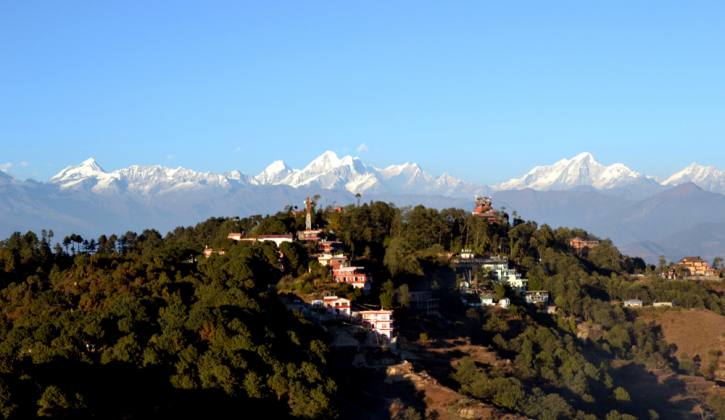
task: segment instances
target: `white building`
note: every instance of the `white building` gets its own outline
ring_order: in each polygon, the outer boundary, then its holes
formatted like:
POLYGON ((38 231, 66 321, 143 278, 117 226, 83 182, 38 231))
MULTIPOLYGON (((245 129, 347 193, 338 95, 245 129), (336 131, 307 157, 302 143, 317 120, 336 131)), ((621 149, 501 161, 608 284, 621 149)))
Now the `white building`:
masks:
POLYGON ((278 248, 281 244, 286 242, 290 243, 294 240, 292 234, 280 234, 258 235, 253 237, 245 238, 241 237, 241 233, 231 233, 228 235, 228 239, 238 241, 253 242, 257 242, 270 241, 275 243, 278 248))
POLYGON ((482 294, 480 298, 481 300, 481 305, 484 306, 494 306, 496 305, 494 296, 491 294, 482 294))
POLYGON ((624 307, 636 308, 640 308, 644 306, 642 300, 638 299, 628 299, 623 302, 624 307))
POLYGON ((498 306, 504 309, 508 309, 510 306, 510 299, 508 298, 503 298, 498 302, 498 306))
POLYGON ((531 304, 544 304, 548 303, 549 299, 549 291, 526 291, 524 295, 526 303, 531 304))
POLYGON ((356 312, 352 315, 359 316, 361 319, 363 324, 370 326, 372 330, 379 335, 384 336, 389 340, 392 340, 394 331, 393 326, 393 310, 384 310, 371 310, 356 312))
POLYGON ((335 314, 340 314, 350 316, 351 314, 351 301, 347 299, 335 296, 327 296, 323 298, 323 305, 331 312, 335 314))
POLYGON ((483 268, 491 272, 495 281, 501 282, 512 288, 522 290, 527 288, 528 280, 524 278, 514 269, 509 268, 508 259, 505 257, 496 257, 488 260, 482 264, 483 268))

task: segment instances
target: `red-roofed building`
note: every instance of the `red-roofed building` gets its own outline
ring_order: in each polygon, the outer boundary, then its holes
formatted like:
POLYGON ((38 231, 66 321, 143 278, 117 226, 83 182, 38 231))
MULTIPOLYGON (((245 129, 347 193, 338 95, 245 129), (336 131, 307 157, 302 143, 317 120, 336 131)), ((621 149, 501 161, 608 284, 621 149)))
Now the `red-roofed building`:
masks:
POLYGON ((339 241, 321 241, 318 245, 320 252, 324 254, 334 254, 343 249, 343 243, 339 241))
POLYGON ((317 257, 319 263, 323 266, 327 266, 334 270, 347 266, 348 262, 347 256, 340 254, 335 255, 329 254, 322 254, 317 257))
POLYGON ((343 283, 350 284, 356 288, 360 288, 366 291, 370 290, 372 279, 372 277, 365 272, 363 267, 342 267, 333 270, 333 280, 338 283, 343 283))
POLYGON ((475 216, 485 219, 488 223, 493 224, 501 224, 507 222, 507 216, 503 213, 497 210, 492 207, 492 201, 490 197, 484 196, 477 196, 475 202, 475 207, 472 213, 475 216))
POLYGON ((323 231, 319 229, 312 229, 310 230, 305 230, 297 232, 297 239, 301 241, 318 241, 322 240, 323 231))

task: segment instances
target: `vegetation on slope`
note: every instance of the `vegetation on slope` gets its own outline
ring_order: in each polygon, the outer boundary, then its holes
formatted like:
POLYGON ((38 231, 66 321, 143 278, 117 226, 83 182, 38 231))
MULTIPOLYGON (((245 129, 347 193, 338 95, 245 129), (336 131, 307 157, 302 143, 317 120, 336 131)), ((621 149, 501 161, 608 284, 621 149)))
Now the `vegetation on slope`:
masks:
POLYGON ((225 413, 260 408, 272 414, 305 417, 331 417, 342 411, 339 402, 346 399, 338 390, 326 334, 299 314, 288 312, 277 298, 277 288, 305 294, 332 290, 361 302, 394 307, 401 338, 435 340, 453 337, 492 348, 501 359, 511 361, 507 368, 464 358, 437 379, 463 393, 500 408, 538 418, 655 417, 670 402, 643 398, 631 391, 625 373, 636 369, 676 372, 683 369, 659 327, 614 303, 629 298, 675 301, 681 307, 706 308, 723 315, 725 300, 720 291, 705 284, 658 280, 656 268, 622 255, 608 240, 588 252, 576 254, 567 246, 570 238, 588 235, 579 229, 556 229, 517 219, 510 225, 493 225, 458 209, 397 208, 379 201, 338 211, 329 208, 315 214, 315 223, 338 236, 354 263, 364 265, 376 278, 373 293, 368 297, 348 287, 330 285, 329 277, 313 258, 313 245, 283 244, 283 271, 274 244, 232 243, 225 236, 232 231, 254 234, 294 232, 303 228, 303 217, 291 211, 240 219, 212 219, 191 228, 178 228, 164 237, 154 230, 84 240, 76 235, 51 248, 51 235, 16 234, 1 243, 0 256, 0 414, 17 419, 37 415, 118 418, 214 411, 225 413), (497 290, 513 299, 510 311, 464 307, 460 300, 449 258, 464 247, 483 255, 504 254, 529 280, 529 288, 548 290, 558 311, 553 317, 528 306, 512 290, 497 290), (413 311, 407 294, 419 290, 431 291, 440 301, 441 318, 413 311), (207 259, 198 256, 206 245, 227 251, 207 259))

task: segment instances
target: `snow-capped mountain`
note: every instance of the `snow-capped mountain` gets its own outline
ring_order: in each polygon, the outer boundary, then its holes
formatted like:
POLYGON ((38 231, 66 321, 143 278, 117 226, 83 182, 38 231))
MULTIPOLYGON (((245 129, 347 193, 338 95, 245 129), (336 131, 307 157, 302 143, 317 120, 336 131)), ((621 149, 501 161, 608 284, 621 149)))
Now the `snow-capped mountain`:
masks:
POLYGON ((262 172, 251 179, 255 185, 286 185, 294 188, 311 187, 327 190, 341 189, 351 193, 416 194, 433 194, 446 196, 470 198, 474 194, 488 191, 487 187, 474 185, 445 174, 437 178, 425 172, 418 164, 410 163, 389 166, 382 169, 367 165, 358 158, 350 156, 340 157, 332 151, 326 151, 302 169, 292 169, 282 161, 275 161, 262 172))
POLYGON ((419 165, 412 163, 393 165, 380 169, 365 164, 358 158, 350 156, 340 157, 332 151, 326 151, 301 169, 293 169, 281 160, 273 162, 258 175, 250 177, 237 170, 221 174, 199 172, 184 168, 170 168, 157 165, 145 166, 135 165, 109 172, 103 169, 95 159, 90 158, 75 166, 67 167, 51 178, 50 183, 64 190, 79 190, 105 194, 120 193, 133 193, 147 196, 152 194, 188 190, 204 190, 212 188, 226 189, 241 185, 268 186, 285 186, 289 187, 339 191, 353 194, 360 193, 401 194, 410 195, 437 195, 469 198, 476 194, 488 192, 487 187, 466 182, 445 174, 437 178, 423 171, 419 165))
POLYGON ((580 226, 620 244, 671 243, 665 234, 689 239, 667 255, 673 258, 680 254, 721 255, 725 250, 725 236, 722 212, 725 188, 724 171, 693 164, 668 178, 662 184, 621 164, 603 165, 586 153, 533 169, 521 178, 515 178, 492 188, 458 179, 446 173, 435 177, 415 163, 406 163, 377 168, 351 156, 340 156, 328 150, 301 169, 293 169, 282 161, 275 161, 256 176, 249 176, 238 170, 218 174, 156 165, 131 167, 108 171, 92 158, 62 170, 48 182, 23 181, 0 171, 0 238, 18 230, 51 228, 59 234, 80 233, 85 235, 151 228, 167 231, 177 226, 193 224, 211 217, 274 213, 292 203, 301 204, 309 195, 320 194, 322 206, 356 203, 355 193, 362 193, 366 200, 381 200, 403 206, 423 204, 430 207, 470 209, 474 195, 492 195, 495 205, 515 209, 521 216, 556 226, 580 226), (707 252, 691 247, 705 242, 710 244, 707 252))
MULTIPOLYGON (((318 187, 326 190, 343 189, 353 193, 366 191, 376 186, 378 182, 373 169, 366 166, 360 159, 349 156, 339 157, 333 151, 326 151, 300 170, 292 170, 283 178, 272 184, 284 184, 295 188, 304 187, 318 187)), ((262 174, 254 179, 260 180, 262 174)))
POLYGON ((607 166, 596 161, 591 153, 582 153, 569 159, 563 159, 549 166, 537 166, 522 177, 512 179, 496 186, 495 190, 515 190, 528 188, 541 191, 554 190, 566 190, 583 186, 590 187, 600 190, 610 190, 635 186, 657 186, 657 182, 653 179, 630 169, 621 163, 617 163, 607 166))
POLYGON ((49 180, 62 190, 75 189, 88 190, 97 193, 111 193, 132 192, 146 195, 156 193, 163 193, 175 190, 179 190, 214 187, 219 188, 228 188, 231 182, 240 183, 247 181, 245 177, 237 171, 227 175, 199 172, 183 168, 170 168, 157 165, 145 166, 133 165, 129 167, 110 172, 106 172, 93 158, 89 158, 79 165, 67 167, 49 180))
POLYGON ((294 171, 286 165, 285 161, 277 160, 272 163, 262 172, 258 175, 252 178, 252 182, 257 185, 261 185, 270 184, 275 185, 280 183, 294 171))
POLYGON ((661 183, 666 186, 675 186, 691 182, 697 185, 701 188, 707 191, 725 194, 725 171, 719 170, 712 166, 703 166, 696 163, 692 163, 681 171, 677 172, 661 183))

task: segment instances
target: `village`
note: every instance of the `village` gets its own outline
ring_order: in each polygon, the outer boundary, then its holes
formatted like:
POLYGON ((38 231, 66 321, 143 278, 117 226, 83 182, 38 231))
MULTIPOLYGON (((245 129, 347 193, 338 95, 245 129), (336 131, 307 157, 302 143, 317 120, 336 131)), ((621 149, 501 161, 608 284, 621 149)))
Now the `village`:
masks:
MULTIPOLYGON (((456 275, 456 288, 462 305, 472 308, 491 308, 504 311, 510 309, 513 297, 549 315, 555 315, 558 309, 552 302, 548 290, 528 290, 529 282, 511 263, 506 255, 479 256, 469 248, 464 248, 458 253, 450 256, 450 265, 456 275)), ((393 309, 360 302, 322 290, 308 296, 282 297, 289 310, 299 310, 306 316, 319 323, 335 320, 343 322, 344 329, 336 328, 336 335, 348 337, 336 341, 341 345, 355 344, 351 337, 362 331, 369 336, 361 341, 370 345, 394 348, 397 341, 393 309)), ((272 242, 278 247, 281 262, 284 256, 281 250, 282 244, 296 242, 304 244, 315 251, 312 256, 328 273, 332 285, 349 285, 366 297, 373 288, 374 279, 365 266, 353 263, 342 242, 336 239, 334 233, 313 226, 315 199, 308 197, 304 204, 305 229, 293 234, 264 234, 248 236, 241 232, 229 232, 227 240, 239 242, 272 242)), ((667 267, 659 276, 664 279, 675 280, 719 279, 720 272, 698 257, 685 257, 680 261, 667 267)), ((491 197, 480 196, 475 199, 474 209, 471 214, 491 224, 509 224, 508 213, 493 208, 491 197)), ((438 301, 429 290, 409 291, 410 306, 429 315, 434 314, 440 316, 438 301)), ((574 253, 581 256, 585 255, 601 243, 595 238, 576 236, 569 241, 569 246, 574 253)), ((636 297, 611 303, 635 310, 645 307, 644 301, 636 297)), ((226 250, 205 247, 202 254, 207 258, 214 254, 224 255, 226 250)), ((671 301, 652 301, 651 306, 655 308, 670 308, 676 305, 671 301)))

